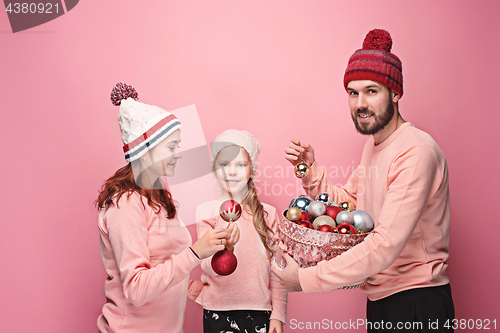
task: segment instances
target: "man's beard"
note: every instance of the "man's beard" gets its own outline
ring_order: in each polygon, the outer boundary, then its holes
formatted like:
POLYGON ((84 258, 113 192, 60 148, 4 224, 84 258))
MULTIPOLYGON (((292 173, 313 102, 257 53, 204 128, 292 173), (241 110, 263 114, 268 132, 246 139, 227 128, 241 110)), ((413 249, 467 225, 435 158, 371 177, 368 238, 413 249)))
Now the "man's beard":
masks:
POLYGON ((380 115, 376 115, 370 110, 366 108, 364 109, 357 109, 355 115, 351 114, 352 119, 358 132, 364 135, 372 135, 377 133, 385 127, 390 122, 394 115, 395 111, 394 107, 391 101, 388 98, 388 102, 385 108, 380 115), (358 120, 358 116, 361 114, 366 114, 371 115, 374 119, 374 123, 371 125, 367 123, 360 123, 358 120))

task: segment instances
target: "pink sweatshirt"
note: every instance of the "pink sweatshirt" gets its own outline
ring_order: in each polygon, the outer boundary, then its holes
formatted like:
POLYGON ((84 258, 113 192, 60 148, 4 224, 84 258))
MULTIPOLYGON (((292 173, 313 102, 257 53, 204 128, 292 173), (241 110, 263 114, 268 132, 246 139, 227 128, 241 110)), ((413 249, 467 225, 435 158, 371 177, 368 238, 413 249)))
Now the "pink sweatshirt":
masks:
POLYGON ((321 263, 314 267, 299 270, 299 279, 304 292, 314 292, 327 291, 368 278, 367 284, 361 289, 367 293, 370 300, 377 300, 407 289, 443 285, 449 282, 446 272, 449 244, 450 209, 449 200, 448 171, 445 158, 439 147, 429 135, 406 122, 381 144, 375 145, 372 137, 366 142, 360 164, 350 177, 346 185, 340 188, 333 186, 326 178, 325 171, 314 163, 312 167, 312 175, 303 181, 303 188, 313 197, 322 192, 328 192, 336 203, 348 200, 354 203, 357 209, 366 211, 374 219, 375 229, 362 243, 338 257, 321 263))
POLYGON ((178 216, 167 220, 164 208, 158 214, 147 204, 147 200, 135 192, 128 199, 125 193, 121 198, 119 203, 99 212, 98 222, 100 234, 101 254, 104 268, 108 276, 104 286, 104 292, 107 300, 97 321, 100 332, 171 333, 183 332, 184 314, 189 285, 190 291, 196 295, 201 290, 201 284, 190 283, 189 276, 192 269, 201 262, 188 247, 193 243, 190 234, 178 216))
MULTIPOLYGON (((254 226, 252 216, 244 209, 242 215, 236 222, 240 230, 240 239, 233 249, 238 261, 237 269, 230 276, 218 276, 211 267, 212 256, 203 260, 201 266, 203 270, 202 279, 205 285, 196 301, 205 309, 219 311, 242 310, 263 310, 272 311, 270 319, 277 319, 286 324, 287 291, 281 285, 279 280, 270 270, 270 260, 258 234, 254 226)), ((228 223, 219 216, 219 209, 222 202, 215 200, 200 205, 197 209, 196 215, 198 238, 209 229, 219 227, 226 228, 228 223)), ((275 208, 263 203, 264 209, 268 213, 266 221, 271 230, 275 231, 280 220, 275 208)))

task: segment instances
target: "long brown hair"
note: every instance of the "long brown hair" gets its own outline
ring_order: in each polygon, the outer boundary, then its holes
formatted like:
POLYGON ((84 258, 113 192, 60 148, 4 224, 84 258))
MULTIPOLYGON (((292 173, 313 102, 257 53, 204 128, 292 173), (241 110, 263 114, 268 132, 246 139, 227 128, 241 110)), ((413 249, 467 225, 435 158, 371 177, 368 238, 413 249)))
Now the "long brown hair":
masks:
POLYGON ((253 218, 254 226, 269 256, 269 260, 275 252, 272 247, 274 245, 274 241, 272 237, 273 232, 271 228, 269 227, 265 221, 265 219, 268 215, 260 201, 257 195, 255 186, 252 179, 250 178, 247 184, 248 191, 246 196, 242 203, 245 208, 248 212, 248 207, 253 218))
POLYGON ((105 182, 102 187, 98 197, 94 203, 99 209, 107 208, 115 204, 118 206, 118 202, 122 195, 126 193, 128 199, 133 193, 137 193, 146 198, 149 206, 153 208, 157 214, 160 213, 162 207, 164 207, 167 212, 167 217, 170 219, 174 217, 176 213, 175 203, 170 192, 166 189, 158 189, 155 185, 155 189, 145 189, 138 186, 135 180, 131 164, 130 163, 116 171, 114 175, 105 182))

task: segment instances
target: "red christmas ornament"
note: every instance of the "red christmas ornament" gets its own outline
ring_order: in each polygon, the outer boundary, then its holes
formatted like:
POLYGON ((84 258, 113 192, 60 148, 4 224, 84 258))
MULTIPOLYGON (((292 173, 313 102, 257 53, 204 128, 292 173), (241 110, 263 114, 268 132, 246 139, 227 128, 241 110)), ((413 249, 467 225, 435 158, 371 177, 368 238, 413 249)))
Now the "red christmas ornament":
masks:
POLYGON ((319 226, 317 230, 319 231, 326 232, 335 232, 335 228, 330 225, 326 224, 322 224, 324 225, 319 226))
POLYGON ((311 222, 307 221, 300 221, 296 223, 299 225, 310 229, 314 229, 313 224, 311 222))
POLYGON ((300 220, 305 221, 309 221, 310 223, 311 218, 309 214, 306 212, 302 211, 302 214, 300 220))
POLYGON ((242 209, 241 206, 237 201, 233 200, 226 200, 221 204, 219 212, 221 217, 226 221, 229 222, 233 222, 239 219, 242 213, 242 209))
POLYGON ((221 250, 214 254, 213 259, 212 257, 211 265, 213 269, 218 275, 225 276, 229 275, 233 273, 237 267, 237 259, 235 255, 231 251, 227 250, 221 250))
POLYGON ((325 215, 327 215, 336 220, 336 218, 339 212, 343 211, 344 210, 340 207, 336 206, 328 206, 326 209, 325 215))
POLYGON ((337 227, 338 233, 343 234, 356 234, 357 232, 355 228, 352 225, 344 223, 345 224, 342 224, 337 227))

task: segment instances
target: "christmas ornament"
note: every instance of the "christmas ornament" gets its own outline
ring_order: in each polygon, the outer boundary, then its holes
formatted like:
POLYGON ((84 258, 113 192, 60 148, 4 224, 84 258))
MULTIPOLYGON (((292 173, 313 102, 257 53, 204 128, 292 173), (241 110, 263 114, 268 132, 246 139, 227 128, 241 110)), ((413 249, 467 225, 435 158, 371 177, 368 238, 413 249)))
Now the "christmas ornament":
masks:
POLYGON ((332 227, 333 226, 326 224, 322 224, 324 225, 320 225, 317 230, 319 231, 326 232, 335 232, 336 228, 332 227))
POLYGON ((354 204, 348 201, 345 201, 340 203, 339 204, 338 206, 345 210, 350 211, 356 210, 354 204))
MULTIPOLYGON (((226 249, 219 251, 212 256, 211 264, 213 269, 217 274, 225 276, 233 273, 237 266, 237 259, 233 252, 230 251, 226 249)), ((233 200, 226 200, 220 205, 219 213, 222 219, 226 221, 231 223, 239 219, 241 215, 242 211, 241 205, 237 201, 233 200)))
POLYGON ((329 216, 325 215, 321 215, 314 219, 313 225, 315 229, 318 229, 322 225, 329 225, 332 227, 336 227, 336 223, 334 219, 329 216))
POLYGON ((314 229, 314 228, 311 222, 307 221, 300 221, 296 223, 299 225, 310 229, 314 229))
POLYGON ((314 218, 324 214, 326 212, 326 208, 325 204, 321 201, 314 201, 309 204, 308 211, 309 215, 314 218))
POLYGON ((371 217, 367 212, 360 210, 353 210, 352 213, 354 219, 353 226, 359 231, 368 232, 374 229, 374 223, 371 217))
POLYGON ((343 211, 343 209, 337 206, 328 206, 326 209, 326 210, 325 214, 329 216, 335 220, 339 212, 343 211))
POLYGON ((234 200, 225 200, 221 205, 219 211, 220 215, 225 221, 229 222, 233 222, 239 219, 241 215, 242 211, 241 205, 236 201, 234 200))
POLYGON ((307 212, 309 204, 313 201, 313 199, 305 195, 300 195, 292 200, 289 206, 289 208, 294 207, 296 207, 303 211, 305 211, 307 212))
POLYGON ((301 216, 300 220, 307 221, 311 222, 309 221, 311 221, 311 217, 307 212, 303 211, 301 211, 301 216))
POLYGON ((329 197, 328 193, 322 193, 317 196, 316 201, 321 201, 325 203, 326 205, 328 202, 329 197))
POLYGON ((340 225, 345 223, 348 224, 352 225, 354 221, 354 219, 353 214, 349 211, 345 210, 338 213, 336 219, 337 225, 340 225))
POLYGON ((338 233, 343 234, 355 234, 357 233, 355 229, 352 225, 348 224, 342 224, 337 227, 338 233))
POLYGON ((296 165, 294 169, 296 177, 301 178, 307 178, 310 174, 310 167, 302 158, 302 152, 300 155, 301 162, 296 165))
POLYGON ((329 202, 328 201, 328 206, 333 206, 338 207, 338 204, 333 201, 329 202))
POLYGON ((299 208, 293 207, 287 210, 286 216, 288 220, 293 221, 297 221, 301 220, 302 214, 302 212, 299 208))
POLYGON ((300 162, 300 163, 296 165, 294 170, 295 172, 296 177, 301 178, 306 178, 309 176, 310 172, 310 166, 306 163, 303 161, 300 162))
POLYGON ((214 254, 211 263, 212 269, 219 275, 226 276, 232 274, 235 270, 237 266, 237 260, 235 255, 231 251, 227 250, 221 250, 214 254))

